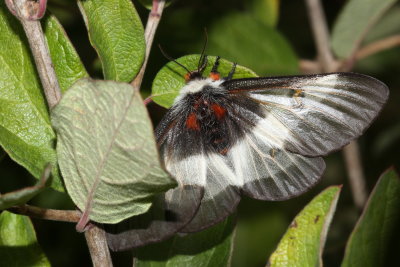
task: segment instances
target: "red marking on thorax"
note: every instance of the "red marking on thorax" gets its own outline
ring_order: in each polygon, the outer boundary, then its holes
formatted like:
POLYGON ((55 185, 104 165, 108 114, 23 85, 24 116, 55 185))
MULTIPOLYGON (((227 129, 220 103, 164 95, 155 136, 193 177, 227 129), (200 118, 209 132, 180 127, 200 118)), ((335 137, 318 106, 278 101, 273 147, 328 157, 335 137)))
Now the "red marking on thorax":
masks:
POLYGON ((215 81, 220 79, 220 74, 216 72, 211 72, 209 76, 211 79, 215 81))
POLYGON ((221 106, 217 104, 212 104, 211 107, 214 112, 215 115, 218 120, 220 120, 224 117, 226 113, 226 109, 221 106))
POLYGON ((193 130, 200 130, 200 129, 197 119, 196 114, 192 112, 193 113, 190 113, 186 121, 186 127, 193 130))

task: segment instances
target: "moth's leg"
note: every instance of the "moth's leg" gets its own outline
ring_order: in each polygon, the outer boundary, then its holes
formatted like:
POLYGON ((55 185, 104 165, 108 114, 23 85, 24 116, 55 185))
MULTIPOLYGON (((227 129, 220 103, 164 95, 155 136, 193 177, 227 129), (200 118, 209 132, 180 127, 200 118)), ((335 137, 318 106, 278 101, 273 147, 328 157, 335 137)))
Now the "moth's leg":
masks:
POLYGON ((236 67, 237 63, 233 63, 233 64, 232 68, 230 72, 226 78, 226 80, 230 80, 232 79, 235 72, 236 67))
POLYGON ((222 77, 220 77, 220 73, 218 71, 219 64, 220 58, 221 57, 217 56, 214 64, 210 73, 209 77, 214 80, 218 80, 222 77))

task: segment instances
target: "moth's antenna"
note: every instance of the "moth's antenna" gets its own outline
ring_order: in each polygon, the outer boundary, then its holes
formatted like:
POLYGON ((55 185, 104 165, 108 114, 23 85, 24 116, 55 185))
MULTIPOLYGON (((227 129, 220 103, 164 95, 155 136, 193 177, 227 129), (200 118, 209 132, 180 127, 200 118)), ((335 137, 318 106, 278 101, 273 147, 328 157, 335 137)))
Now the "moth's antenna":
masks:
POLYGON ((205 40, 201 54, 198 64, 198 66, 197 70, 200 71, 204 64, 203 63, 205 59, 206 55, 205 56, 205 52, 208 42, 208 36, 206 28, 204 28, 205 38, 205 40))
POLYGON ((172 61, 183 68, 189 73, 192 73, 189 69, 182 64, 178 62, 173 58, 166 53, 162 48, 160 44, 158 45, 160 50, 164 57, 171 61, 172 61))

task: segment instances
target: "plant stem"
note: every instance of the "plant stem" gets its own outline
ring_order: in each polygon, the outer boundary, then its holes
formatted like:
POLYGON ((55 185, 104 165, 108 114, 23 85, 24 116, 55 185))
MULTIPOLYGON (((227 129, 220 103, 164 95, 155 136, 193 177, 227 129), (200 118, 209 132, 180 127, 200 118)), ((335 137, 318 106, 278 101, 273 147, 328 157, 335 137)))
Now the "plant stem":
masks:
POLYGON ((61 92, 54 68, 51 59, 49 51, 42 29, 39 19, 44 14, 46 1, 39 1, 35 6, 35 1, 23 0, 13 0, 9 9, 16 13, 17 17, 22 25, 28 40, 44 91, 50 110, 58 103, 61 98, 61 92), (39 12, 36 15, 35 12, 39 12))
POLYGON ((78 211, 70 210, 62 210, 48 209, 27 205, 20 205, 22 206, 17 206, 7 209, 10 211, 14 213, 28 216, 41 219, 57 221, 70 222, 78 222, 82 214, 78 211))
POLYGON ((150 53, 151 48, 154 38, 155 33, 159 23, 165 4, 165 0, 153 0, 152 10, 150 11, 148 19, 145 30, 146 50, 145 58, 142 66, 138 74, 135 79, 130 84, 137 90, 139 90, 143 79, 144 74, 147 64, 150 53))
POLYGON ((363 47, 359 50, 356 52, 355 56, 357 60, 368 57, 369 56, 376 53, 398 46, 400 46, 400 35, 395 35, 388 37, 371 43, 363 47))
MULTIPOLYGON (((310 21, 313 31, 314 40, 317 46, 318 58, 321 69, 325 72, 337 71, 341 66, 334 58, 330 47, 329 34, 328 28, 322 7, 320 0, 305 0, 307 5, 310 21)), ((367 199, 367 192, 363 170, 357 141, 352 141, 348 146, 344 147, 343 151, 346 167, 355 204, 358 208, 362 208, 367 199)), ((351 66, 354 64, 348 64, 351 66)))
POLYGON ((87 242, 91 257, 92 261, 94 267, 111 267, 113 266, 109 249, 107 243, 106 239, 106 235, 103 229, 99 226, 93 226, 85 232, 85 237, 87 242))
POLYGON ((328 27, 326 23, 325 15, 320 0, 305 0, 306 3, 314 38, 315 43, 317 48, 318 59, 324 72, 329 72, 333 71, 336 67, 336 62, 330 48, 330 37, 328 27))
POLYGON ((362 209, 368 198, 364 176, 359 147, 357 142, 353 141, 348 145, 344 148, 343 154, 345 159, 347 172, 350 178, 349 180, 355 205, 357 208, 362 209))

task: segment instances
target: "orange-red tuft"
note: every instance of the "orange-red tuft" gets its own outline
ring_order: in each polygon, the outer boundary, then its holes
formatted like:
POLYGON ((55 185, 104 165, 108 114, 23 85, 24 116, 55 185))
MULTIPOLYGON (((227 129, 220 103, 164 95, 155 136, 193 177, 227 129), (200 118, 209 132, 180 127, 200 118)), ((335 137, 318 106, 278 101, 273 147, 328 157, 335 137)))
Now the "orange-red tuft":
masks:
POLYGON ((200 130, 200 129, 197 119, 196 114, 192 112, 193 113, 190 113, 186 121, 186 127, 193 130, 200 130))
POLYGON ((212 104, 211 107, 214 112, 215 115, 218 120, 222 119, 225 115, 226 113, 226 109, 225 109, 221 106, 217 104, 212 104))
POLYGON ((209 76, 211 79, 215 81, 220 79, 220 74, 217 72, 211 72, 209 76))

